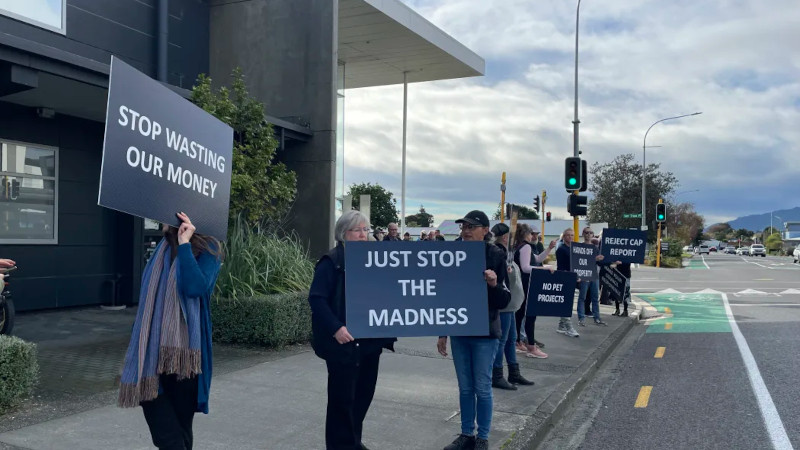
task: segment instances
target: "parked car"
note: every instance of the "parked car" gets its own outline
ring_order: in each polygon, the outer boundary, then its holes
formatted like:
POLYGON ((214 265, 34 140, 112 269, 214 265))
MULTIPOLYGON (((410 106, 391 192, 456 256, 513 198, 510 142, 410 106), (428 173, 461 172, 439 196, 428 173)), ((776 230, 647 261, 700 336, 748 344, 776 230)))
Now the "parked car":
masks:
POLYGON ((704 244, 700 244, 702 245, 696 246, 694 252, 697 254, 701 254, 705 253, 706 254, 710 254, 709 246, 704 244))
POLYGON ((736 254, 736 250, 734 247, 730 246, 726 247, 725 246, 724 253, 729 254, 736 254))
POLYGON ((799 246, 794 249, 793 254, 794 263, 800 263, 800 246, 799 246))
POLYGON ((736 253, 736 255, 749 255, 749 247, 745 246, 737 248, 736 253))
POLYGON ((749 255, 752 256, 759 256, 766 257, 766 251, 765 247, 761 244, 754 244, 750 247, 749 251, 749 255))
POLYGON ((716 247, 710 247, 709 250, 711 252, 716 252, 718 251, 716 247))
POLYGON ((684 251, 682 252, 691 253, 693 251, 693 247, 688 245, 686 246, 684 246, 682 250, 684 251))

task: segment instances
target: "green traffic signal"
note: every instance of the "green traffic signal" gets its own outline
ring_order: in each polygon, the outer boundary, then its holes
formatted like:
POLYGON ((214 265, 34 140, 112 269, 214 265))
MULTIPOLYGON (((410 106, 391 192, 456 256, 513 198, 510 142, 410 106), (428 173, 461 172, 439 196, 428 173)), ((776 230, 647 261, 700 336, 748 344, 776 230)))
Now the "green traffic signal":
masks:
POLYGON ((568 181, 571 186, 575 186, 577 184, 577 180, 574 178, 569 178, 569 180, 568 181))
POLYGON ((658 216, 658 220, 664 220, 664 216, 663 214, 659 214, 658 216))

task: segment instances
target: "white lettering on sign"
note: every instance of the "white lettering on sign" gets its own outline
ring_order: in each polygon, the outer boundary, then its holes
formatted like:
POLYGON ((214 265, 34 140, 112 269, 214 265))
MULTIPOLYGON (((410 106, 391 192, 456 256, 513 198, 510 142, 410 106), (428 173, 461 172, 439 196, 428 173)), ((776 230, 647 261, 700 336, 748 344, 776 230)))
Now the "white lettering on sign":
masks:
POLYGON ((427 309, 396 309, 392 310, 384 309, 381 310, 369 309, 369 327, 384 326, 393 326, 397 325, 401 326, 424 325, 463 325, 468 323, 467 308, 431 308, 427 309))
POLYGON ((617 256, 635 256, 637 252, 636 249, 613 248, 609 250, 610 255, 617 256))
POLYGON ((409 287, 410 285, 410 296, 436 296, 435 289, 435 279, 429 279, 425 280, 398 280, 398 282, 402 287, 402 296, 408 296, 409 287))
POLYGON ((565 295, 555 295, 543 294, 539 294, 537 298, 537 302, 550 303, 565 303, 565 295))
POLYGON ((623 245, 621 246, 628 245, 629 238, 620 238, 606 237, 608 238, 604 238, 604 244, 615 245, 623 245))
POLYGON ((182 169, 180 166, 174 165, 170 162, 168 165, 167 176, 168 180, 174 183, 184 186, 185 188, 193 190, 205 196, 214 198, 218 183, 210 180, 198 174, 194 174, 187 169, 182 169))
POLYGON ((373 267, 373 265, 380 268, 385 267, 401 267, 408 267, 408 256, 413 252, 409 251, 369 251, 367 257, 367 262, 364 267, 373 267))
POLYGON ((593 248, 588 248, 575 246, 573 247, 572 248, 572 252, 576 254, 589 255, 593 254, 594 250, 593 248))
POLYGON ((224 173, 226 161, 224 157, 207 148, 168 128, 166 128, 167 145, 177 152, 184 154, 191 159, 194 159, 212 168, 217 170, 221 173, 224 173))
POLYGON ((449 251, 429 250, 427 251, 419 251, 417 255, 418 259, 417 267, 421 267, 460 267, 460 264, 466 260, 466 251, 449 251))
POLYGON ((163 166, 163 161, 160 157, 138 150, 135 146, 130 146, 126 154, 126 162, 132 167, 140 167, 145 172, 151 173, 160 177, 163 178, 162 168, 163 166))
POLYGON ((139 113, 131 109, 124 105, 120 105, 119 110, 120 117, 117 122, 124 127, 130 126, 131 131, 138 131, 142 136, 149 137, 153 140, 161 134, 162 128, 158 122, 152 120, 146 116, 139 113))
POLYGON ((588 265, 588 260, 584 258, 579 258, 579 264, 584 266, 587 265, 588 265))

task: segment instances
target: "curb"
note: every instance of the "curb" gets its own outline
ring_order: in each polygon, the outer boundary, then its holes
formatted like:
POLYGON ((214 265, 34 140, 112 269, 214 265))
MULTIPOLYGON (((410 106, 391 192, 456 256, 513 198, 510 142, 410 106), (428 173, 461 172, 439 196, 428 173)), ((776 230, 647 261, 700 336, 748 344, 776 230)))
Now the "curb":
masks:
POLYGON ((634 303, 638 310, 631 316, 627 323, 616 330, 604 340, 593 355, 579 366, 537 409, 525 422, 522 428, 499 448, 505 450, 521 450, 536 449, 544 440, 547 434, 564 415, 569 406, 581 393, 588 382, 632 328, 641 321, 644 309, 641 303, 634 303))

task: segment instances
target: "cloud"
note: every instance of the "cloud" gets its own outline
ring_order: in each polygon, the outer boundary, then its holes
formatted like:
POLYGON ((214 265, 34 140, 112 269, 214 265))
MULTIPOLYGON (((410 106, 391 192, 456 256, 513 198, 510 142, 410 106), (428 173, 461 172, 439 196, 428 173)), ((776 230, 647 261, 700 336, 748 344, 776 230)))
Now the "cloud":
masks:
MULTIPOLYGON (((641 161, 643 134, 652 123, 663 118, 702 110, 702 115, 658 124, 648 133, 647 142, 647 159, 674 173, 682 184, 676 191, 700 189, 677 200, 694 202, 697 211, 711 219, 722 219, 798 205, 800 200, 774 194, 796 185, 800 166, 796 143, 800 142, 800 54, 792 48, 800 39, 800 10, 789 0, 766 3, 750 0, 693 2, 689 1, 613 0, 602 2, 585 1, 581 8, 579 87, 580 148, 588 162, 607 162, 622 153, 632 153, 641 161)), ((500 198, 500 174, 508 172, 508 201, 530 204, 534 195, 546 188, 554 216, 565 216, 565 194, 561 187, 564 158, 573 154, 574 4, 554 1, 407 0, 408 5, 486 59, 487 77, 410 84, 407 165, 407 213, 415 212, 421 202, 438 220, 457 217, 475 206, 493 212, 500 198)), ((346 94, 346 184, 375 180, 400 196, 402 121, 402 86, 349 90, 346 94)))

